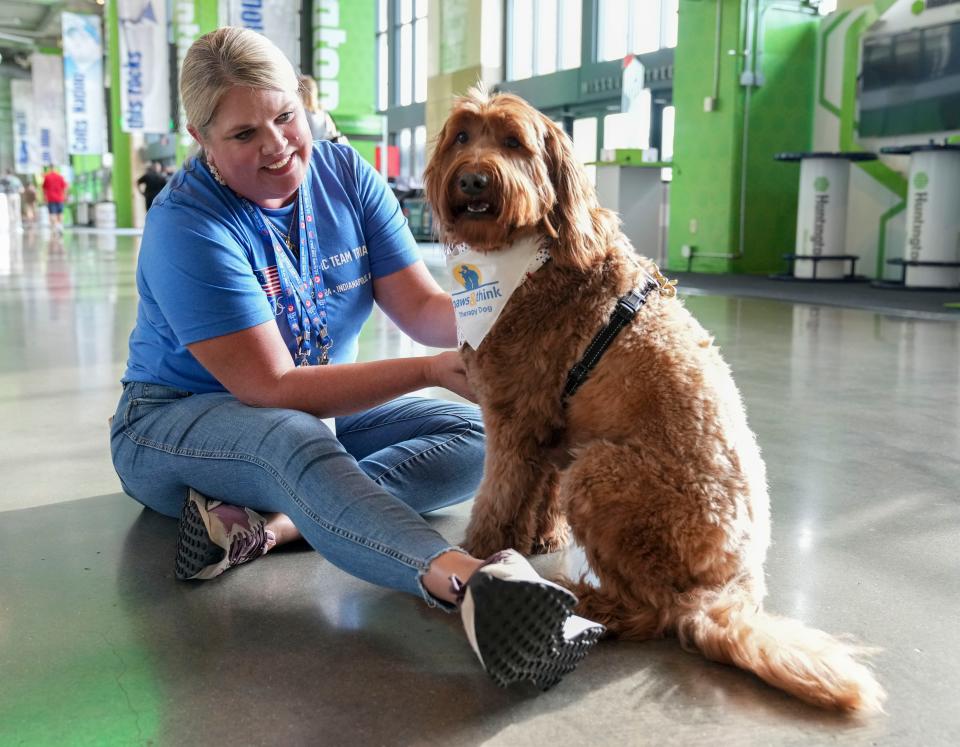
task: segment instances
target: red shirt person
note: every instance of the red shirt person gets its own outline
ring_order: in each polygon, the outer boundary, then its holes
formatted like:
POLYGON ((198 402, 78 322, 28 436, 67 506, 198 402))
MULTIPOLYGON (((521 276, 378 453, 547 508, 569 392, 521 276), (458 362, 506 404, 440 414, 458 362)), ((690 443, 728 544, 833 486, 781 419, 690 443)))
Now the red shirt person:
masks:
POLYGON ((61 225, 63 208, 65 200, 68 184, 64 178, 53 166, 49 166, 43 178, 42 186, 44 197, 48 207, 51 221, 58 229, 61 225))

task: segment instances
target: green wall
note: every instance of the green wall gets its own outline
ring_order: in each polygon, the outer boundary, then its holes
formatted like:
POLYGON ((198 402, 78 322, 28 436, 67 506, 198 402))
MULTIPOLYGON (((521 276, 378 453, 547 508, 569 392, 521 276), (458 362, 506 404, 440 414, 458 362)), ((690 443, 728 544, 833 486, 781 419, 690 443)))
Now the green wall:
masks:
MULTIPOLYGON (((738 203, 740 128, 742 98, 737 79, 740 63, 724 51, 740 47, 740 0, 722 0, 724 17, 721 30, 720 80, 718 102, 714 112, 704 112, 704 99, 713 93, 716 4, 702 0, 680 0, 678 39, 674 67, 674 103, 676 110, 673 181, 670 190, 670 213, 668 267, 672 269, 686 269, 686 260, 681 255, 681 245, 690 244, 703 251, 718 253, 730 251, 736 240, 736 207, 738 203)), ((695 262, 695 270, 724 272, 729 264, 722 260, 703 259, 695 262)))
MULTIPOLYGON (((743 259, 697 257, 697 253, 737 254, 740 236, 741 172, 746 88, 739 83, 745 57, 727 54, 728 49, 746 49, 744 22, 753 3, 724 0, 720 42, 718 98, 713 112, 704 112, 704 99, 713 93, 717 4, 708 0, 681 0, 678 44, 674 72, 674 103, 677 111, 674 152, 674 178, 671 187, 668 268, 686 270, 689 261, 681 255, 684 244, 694 246, 694 271, 766 273, 782 268, 781 255, 793 249, 798 178, 796 167, 773 161, 774 153, 809 149, 813 109, 817 17, 779 10, 785 3, 767 9, 763 16, 760 67, 764 83, 752 88, 748 128, 746 208, 743 259)), ((760 0, 759 8, 773 4, 772 0, 760 0)))
POLYGON ((782 255, 795 249, 797 203, 799 194, 799 164, 773 161, 774 153, 808 151, 811 147, 815 81, 817 20, 813 17, 770 9, 765 18, 765 43, 762 64, 765 83, 753 91, 749 127, 747 205, 744 258, 732 267, 736 271, 751 273, 767 273, 786 269, 782 255))

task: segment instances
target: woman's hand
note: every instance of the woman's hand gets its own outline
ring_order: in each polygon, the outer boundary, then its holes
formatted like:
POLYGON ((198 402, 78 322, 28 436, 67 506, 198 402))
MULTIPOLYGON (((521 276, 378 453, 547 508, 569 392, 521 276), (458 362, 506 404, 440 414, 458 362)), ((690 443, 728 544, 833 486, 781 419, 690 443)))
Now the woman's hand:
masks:
POLYGON ((443 387, 476 404, 477 398, 467 379, 464 364, 458 351, 447 351, 428 358, 429 378, 437 385, 443 387))

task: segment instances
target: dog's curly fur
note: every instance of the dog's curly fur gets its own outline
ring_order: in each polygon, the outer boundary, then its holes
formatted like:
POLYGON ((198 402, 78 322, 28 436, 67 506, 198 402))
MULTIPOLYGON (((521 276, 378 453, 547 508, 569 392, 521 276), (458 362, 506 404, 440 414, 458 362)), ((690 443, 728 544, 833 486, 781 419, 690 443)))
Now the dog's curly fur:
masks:
POLYGON ((765 590, 763 563, 769 539, 769 512, 765 467, 729 369, 709 335, 676 298, 653 292, 633 322, 617 337, 581 389, 564 405, 562 395, 567 373, 608 320, 619 296, 641 285, 655 266, 635 254, 612 212, 601 207, 562 130, 518 97, 475 89, 457 102, 439 137, 424 178, 442 240, 492 252, 523 236, 540 235, 547 242, 552 259, 519 287, 478 350, 462 347, 468 376, 479 398, 489 439, 484 473, 467 532, 466 547, 480 558, 510 545, 525 553, 557 550, 565 544, 570 526, 600 584, 568 582, 581 599, 577 611, 608 626, 611 633, 638 640, 672 633, 710 658, 739 666, 810 703, 840 710, 879 710, 885 694, 862 659, 870 650, 761 610, 765 590), (486 177, 484 190, 464 189, 463 175, 486 177))

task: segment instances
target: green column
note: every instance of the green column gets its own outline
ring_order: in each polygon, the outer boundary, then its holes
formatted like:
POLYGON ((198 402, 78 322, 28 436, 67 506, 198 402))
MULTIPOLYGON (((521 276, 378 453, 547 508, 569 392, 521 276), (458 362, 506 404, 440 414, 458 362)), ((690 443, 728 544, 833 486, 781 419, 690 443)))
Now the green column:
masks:
POLYGON ((676 115, 674 179, 670 189, 669 269, 684 270, 689 265, 682 248, 693 246, 693 271, 763 273, 782 269, 782 254, 793 251, 797 198, 797 169, 773 160, 776 152, 808 150, 810 146, 814 90, 817 17, 795 4, 774 0, 712 0, 681 0, 679 34, 674 71, 674 100, 676 115), (761 81, 750 89, 749 118, 744 120, 747 89, 741 82, 741 73, 751 65, 741 52, 752 47, 761 81), (722 3, 722 22, 717 46, 717 1, 722 3), (756 45, 744 38, 747 27, 756 29, 756 45), (709 112, 704 100, 716 96, 709 112), (746 167, 745 189, 740 177, 746 167), (737 50, 742 54, 730 55, 727 50, 737 50), (741 203, 745 213, 741 227, 741 203))
MULTIPOLYGON (((742 48, 740 36, 741 0, 716 0, 706 3, 693 0, 681 0, 679 30, 674 69, 674 103, 676 110, 673 181, 670 187, 670 214, 668 268, 686 269, 687 259, 681 256, 681 247, 689 245, 705 253, 732 253, 736 248, 739 161, 742 111, 742 92, 738 80, 740 65, 739 58, 727 54, 727 50, 742 48), (720 56, 715 51, 716 4, 723 2, 720 56), (704 99, 717 93, 714 111, 704 111, 704 99), (718 87, 714 93, 715 64, 719 64, 718 87)), ((729 260, 704 258, 693 262, 693 270, 709 272, 729 271, 729 260)))
POLYGON ((118 11, 116 2, 108 2, 107 7, 107 26, 108 62, 110 66, 110 98, 109 107, 111 146, 113 156, 112 175, 112 184, 113 198, 116 205, 117 226, 124 228, 133 227, 133 208, 131 151, 130 136, 122 131, 121 122, 121 62, 120 57, 118 11))

